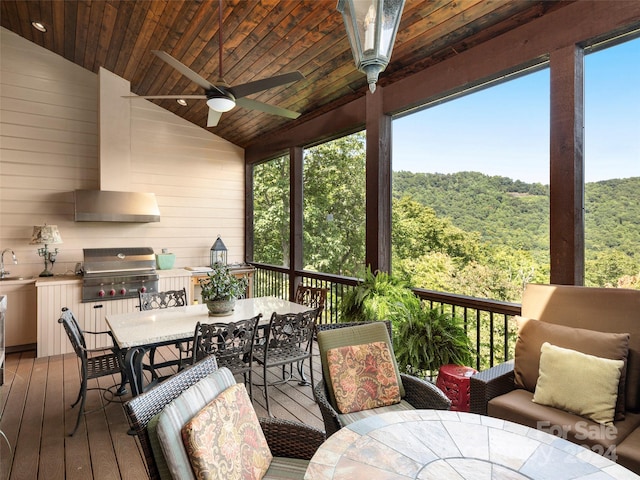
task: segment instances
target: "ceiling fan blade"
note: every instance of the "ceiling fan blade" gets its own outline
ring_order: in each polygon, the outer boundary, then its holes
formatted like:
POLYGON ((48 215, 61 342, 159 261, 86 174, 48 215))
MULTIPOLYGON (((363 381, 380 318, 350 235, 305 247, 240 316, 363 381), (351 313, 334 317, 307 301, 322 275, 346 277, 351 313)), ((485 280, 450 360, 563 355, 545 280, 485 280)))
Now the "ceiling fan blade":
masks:
POLYGON ((298 118, 301 114, 297 112, 263 103, 255 100, 245 98, 241 98, 236 100, 236 104, 241 107, 253 110, 259 111, 292 119, 298 118))
POLYGON ((306 78, 298 71, 283 74, 231 87, 227 89, 234 95, 236 99, 244 97, 261 91, 299 81, 306 78))
POLYGON ((123 96, 123 98, 129 98, 152 99, 186 99, 184 100, 191 99, 207 99, 206 95, 147 95, 143 96, 133 95, 128 96, 123 96))
POLYGON ((207 127, 213 127, 217 126, 220 119, 222 115, 222 112, 218 112, 213 110, 210 108, 208 110, 207 127))
POLYGON ((212 84, 201 76, 164 51, 152 50, 155 55, 185 76, 206 90, 217 88, 212 84))

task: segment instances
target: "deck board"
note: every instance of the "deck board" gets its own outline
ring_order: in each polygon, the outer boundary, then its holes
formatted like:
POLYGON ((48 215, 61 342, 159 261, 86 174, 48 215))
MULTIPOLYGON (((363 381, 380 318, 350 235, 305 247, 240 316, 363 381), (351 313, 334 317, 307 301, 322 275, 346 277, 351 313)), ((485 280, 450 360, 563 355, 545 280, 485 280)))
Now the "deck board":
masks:
MULTIPOLYGON (((0 387, 0 428, 11 446, 0 436, 0 479, 28 480, 33 479, 59 480, 112 479, 135 480, 146 477, 146 468, 138 441, 127 433, 130 427, 121 403, 112 402, 101 408, 104 401, 100 390, 89 391, 85 410, 96 410, 83 417, 74 437, 67 436, 75 424, 78 409, 69 407, 76 399, 80 384, 77 358, 74 353, 36 359, 34 351, 8 354, 6 359, 5 384, 0 387)), ((299 386, 296 381, 268 387, 274 417, 298 421, 323 429, 322 419, 310 386, 299 386)), ((253 385, 254 407, 259 417, 267 416, 263 387, 253 385)), ((157 350, 156 361, 176 358, 177 350, 170 346, 157 350)), ((108 387, 119 383, 119 376, 91 380, 89 386, 108 387)), ((253 384, 263 384, 263 369, 256 365, 253 372, 253 384)), ((316 382, 322 377, 317 354, 314 358, 314 376, 316 382)), ((269 382, 276 380, 281 371, 278 367, 268 371, 269 382)), ((162 370, 161 374, 169 374, 176 369, 170 367, 162 370)), ((304 365, 309 379, 308 365, 304 365)), ((131 398, 127 393, 123 400, 131 398)))

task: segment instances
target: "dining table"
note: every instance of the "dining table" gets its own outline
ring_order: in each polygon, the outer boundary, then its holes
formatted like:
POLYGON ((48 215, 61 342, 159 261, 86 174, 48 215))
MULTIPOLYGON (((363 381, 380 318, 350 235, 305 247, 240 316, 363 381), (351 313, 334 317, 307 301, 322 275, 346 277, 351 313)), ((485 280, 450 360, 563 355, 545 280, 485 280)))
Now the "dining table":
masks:
POLYGON ((124 351, 125 369, 129 382, 132 396, 138 396, 154 382, 144 385, 144 357, 150 350, 163 346, 188 341, 194 338, 195 328, 198 323, 232 323, 262 314, 258 327, 263 328, 268 327, 272 314, 300 313, 310 310, 307 306, 272 296, 238 299, 233 309, 229 314, 222 316, 210 316, 206 304, 198 304, 160 309, 106 315, 106 322, 118 347, 124 351))

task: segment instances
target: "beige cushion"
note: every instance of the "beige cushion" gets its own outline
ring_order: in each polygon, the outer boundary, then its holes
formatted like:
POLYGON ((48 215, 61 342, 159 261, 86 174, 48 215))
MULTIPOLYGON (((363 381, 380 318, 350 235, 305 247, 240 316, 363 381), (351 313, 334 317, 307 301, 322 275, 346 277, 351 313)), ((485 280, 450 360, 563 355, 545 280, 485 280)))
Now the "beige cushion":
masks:
MULTIPOLYGON (((370 324, 345 327, 322 331, 318 332, 317 337, 323 373, 323 377, 326 384, 329 400, 334 409, 337 407, 329 374, 326 353, 329 349, 352 345, 357 345, 380 341, 385 341, 389 346, 391 352, 394 352, 385 322, 371 322, 370 324)), ((401 378, 394 355, 392 355, 394 366, 399 383, 400 393, 401 397, 404 397, 405 393, 401 378)))
POLYGON ((229 369, 222 367, 201 380, 184 391, 160 412, 157 428, 157 434, 160 445, 167 464, 173 478, 183 480, 195 479, 181 436, 181 430, 184 424, 221 393, 231 386, 236 384, 235 378, 229 369))
POLYGON ((355 345, 335 348, 327 351, 327 361, 329 368, 329 374, 333 387, 337 408, 340 413, 350 413, 399 403, 401 399, 399 389, 399 384, 389 348, 385 341, 359 345, 355 345))
MULTIPOLYGON (((516 385, 531 392, 535 391, 539 373, 539 363, 541 347, 544 342, 603 358, 626 361, 628 353, 629 334, 623 333, 608 333, 554 324, 521 317, 516 317, 518 324, 518 336, 515 347, 514 364, 514 372, 516 385)), ((616 407, 616 420, 624 419, 625 404, 625 368, 618 387, 618 397, 616 407)))
POLYGON ((212 479, 261 479, 266 472, 272 459, 272 455, 244 385, 238 383, 228 388, 202 409, 182 427, 182 438, 196 478, 201 480, 212 479))
POLYGON ((535 403, 551 406, 583 416, 602 424, 613 423, 618 392, 618 385, 624 362, 620 360, 612 360, 582 353, 574 350, 558 347, 544 342, 541 348, 540 363, 540 372, 533 398, 535 403))

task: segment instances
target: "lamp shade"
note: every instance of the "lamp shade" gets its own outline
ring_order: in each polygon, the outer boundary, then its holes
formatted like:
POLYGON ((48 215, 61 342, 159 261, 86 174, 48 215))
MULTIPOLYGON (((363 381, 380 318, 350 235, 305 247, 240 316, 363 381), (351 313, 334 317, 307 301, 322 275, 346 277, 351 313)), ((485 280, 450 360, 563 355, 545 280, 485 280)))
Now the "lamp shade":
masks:
POLYGON ((236 104, 234 100, 230 98, 224 97, 212 97, 207 100, 207 105, 213 110, 217 112, 225 112, 229 111, 234 108, 236 104))
POLYGON ((338 0, 337 9, 342 14, 357 69, 366 74, 370 90, 374 93, 379 74, 385 69, 389 62, 404 6, 405 0, 338 0))
POLYGON ((59 244, 63 243, 57 225, 46 225, 41 226, 34 226, 31 240, 29 244, 44 244, 46 245, 59 244))

